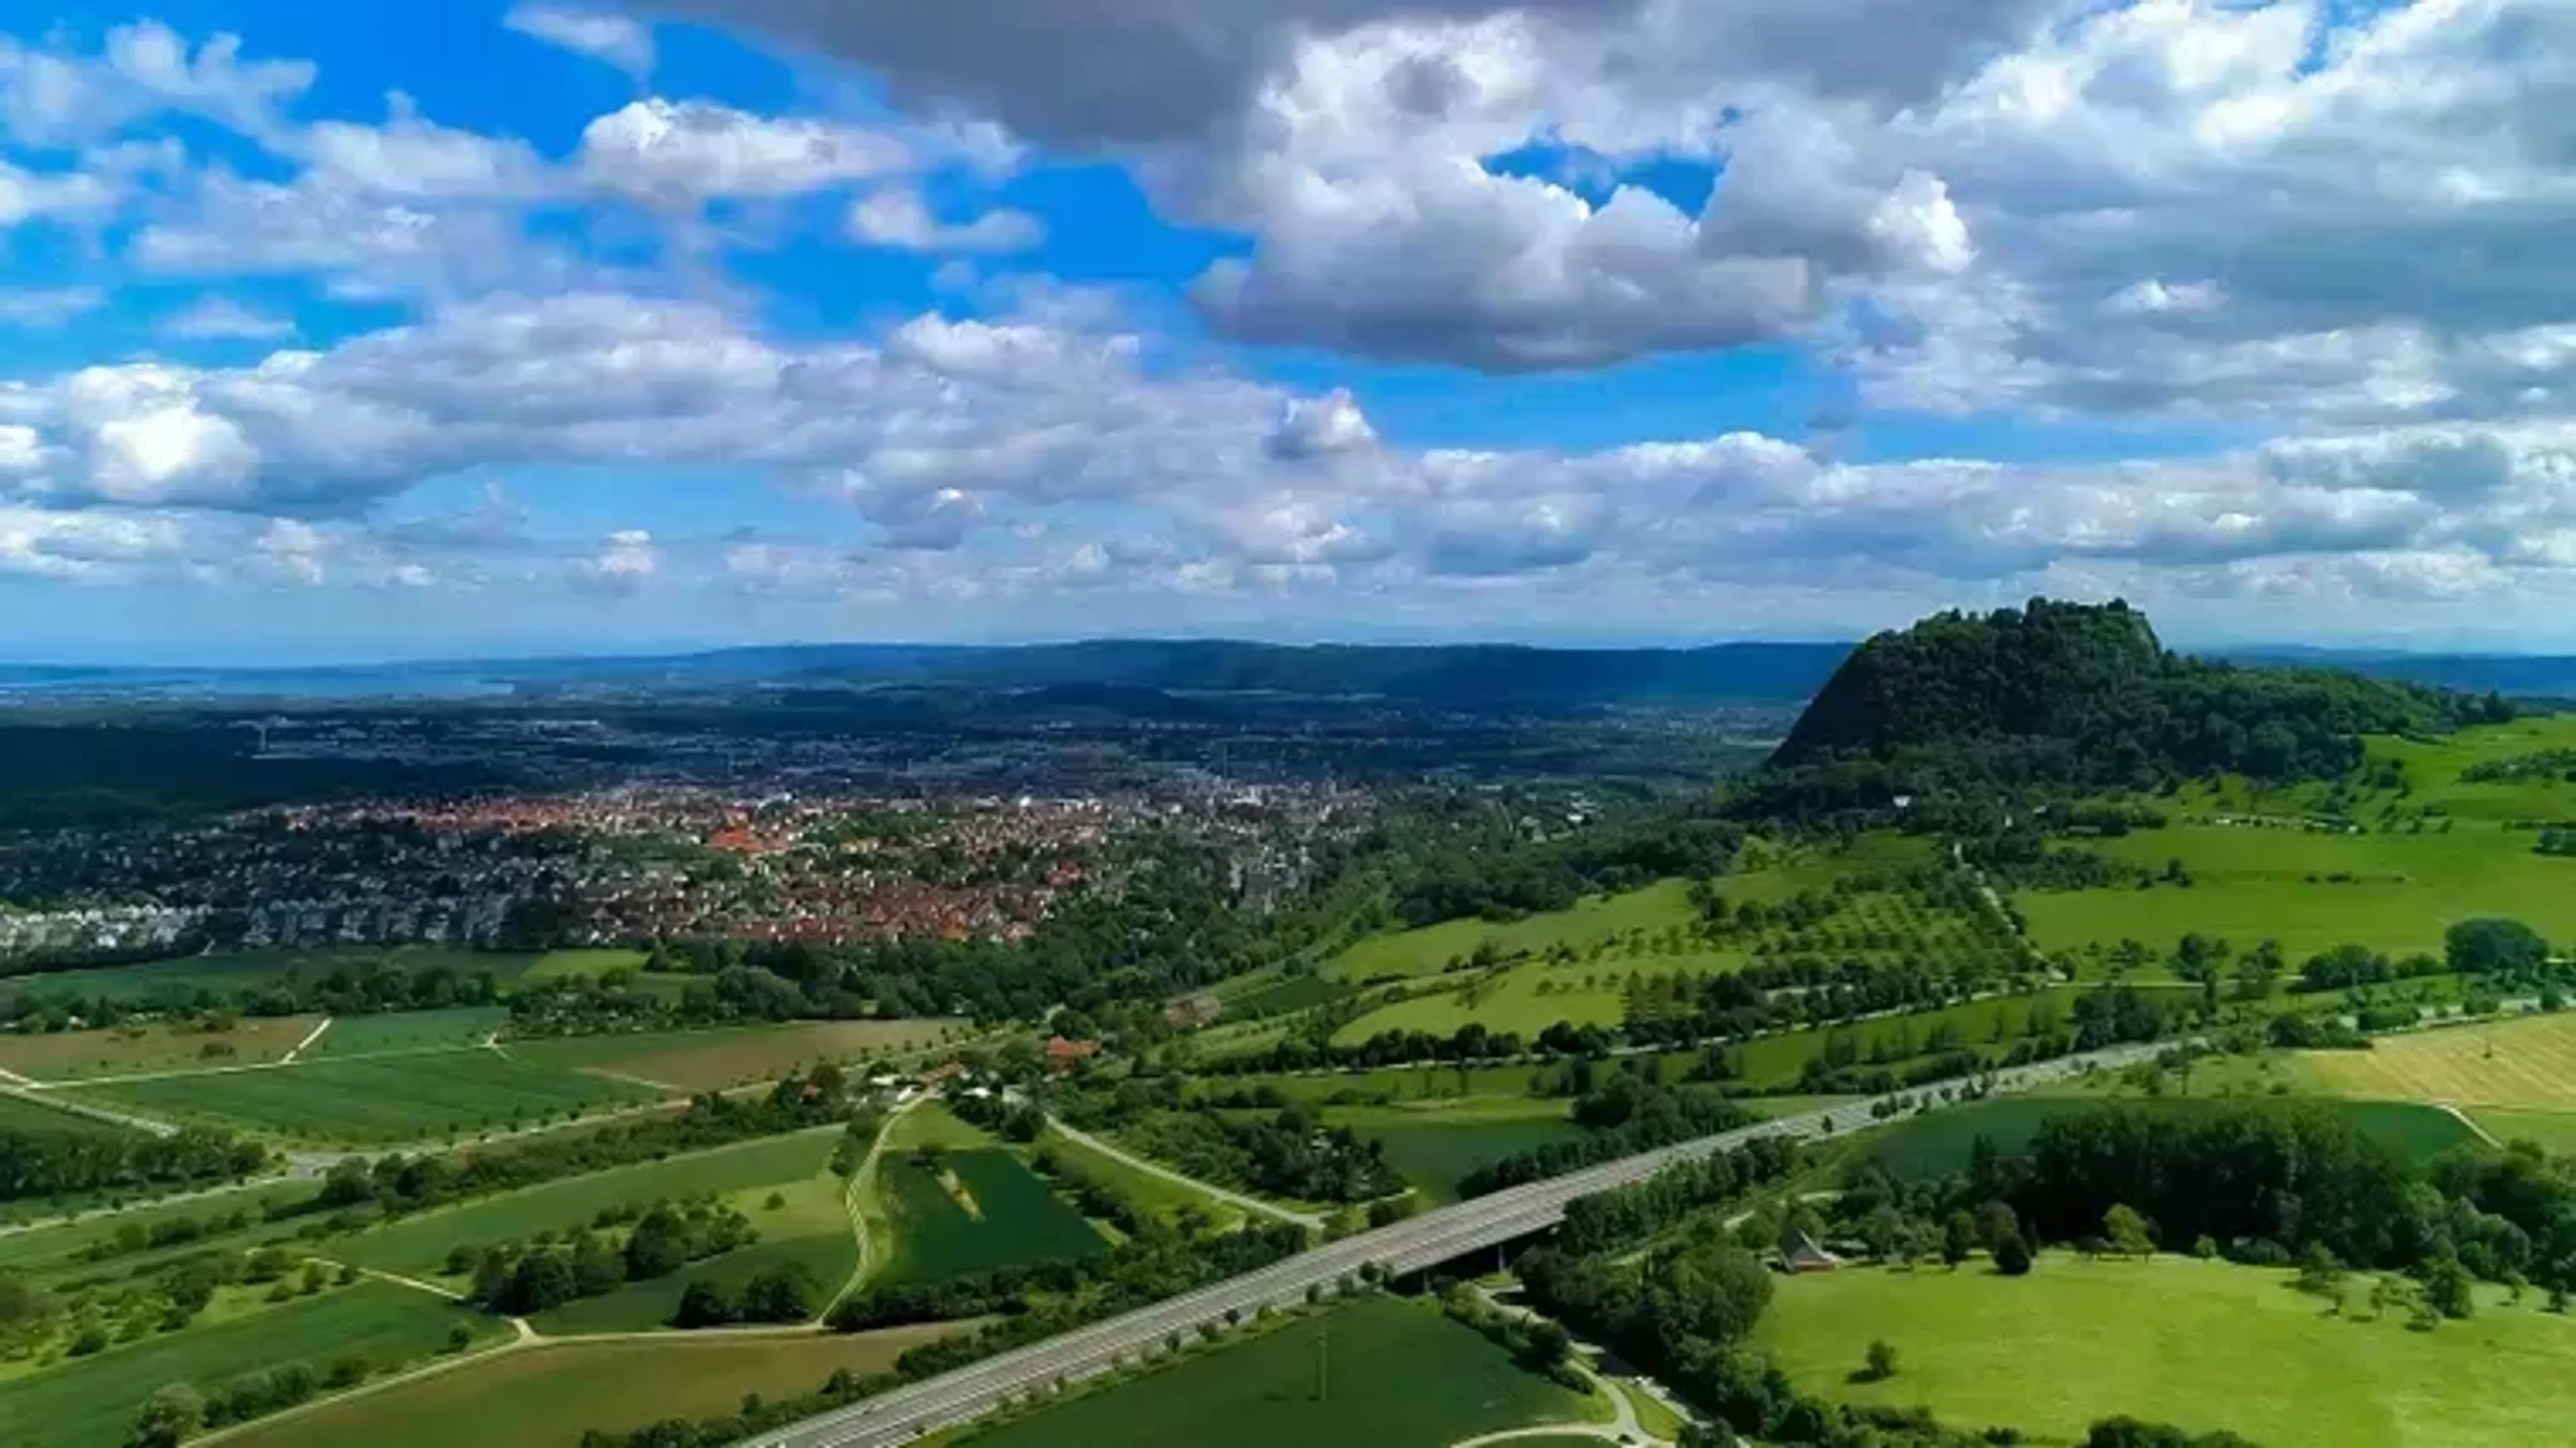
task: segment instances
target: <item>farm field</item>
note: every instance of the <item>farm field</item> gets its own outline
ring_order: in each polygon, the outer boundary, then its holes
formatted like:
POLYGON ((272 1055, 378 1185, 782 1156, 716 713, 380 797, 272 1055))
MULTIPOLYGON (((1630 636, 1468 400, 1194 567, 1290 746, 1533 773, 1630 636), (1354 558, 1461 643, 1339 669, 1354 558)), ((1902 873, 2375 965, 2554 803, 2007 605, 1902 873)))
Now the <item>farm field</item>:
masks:
POLYGON ((1929 1408, 1948 1424, 2007 1426, 2065 1441, 2081 1437, 2090 1421, 2120 1412, 2197 1431, 2230 1429, 2270 1448, 2513 1448, 2562 1440, 2576 1395, 2576 1324, 2488 1293, 2473 1318, 2414 1333, 2396 1313, 2375 1321, 2322 1316, 2316 1300, 2291 1288, 2290 1274, 2180 1258, 2085 1263, 2066 1253, 2048 1253, 2028 1279, 2004 1279, 1978 1268, 1900 1272, 1864 1267, 1782 1281, 1755 1339, 1802 1389, 1848 1401, 1929 1408), (1867 1386, 1847 1381, 1872 1338, 1886 1338, 1900 1355, 1894 1378, 1867 1386))
MULTIPOLYGON (((334 1256, 365 1266, 416 1275, 436 1273, 453 1247, 489 1245, 588 1224, 603 1210, 637 1202, 711 1194, 726 1195, 823 1178, 840 1128, 832 1127, 736 1144, 539 1185, 455 1207, 417 1215, 333 1243, 334 1256)), ((745 1210, 767 1233, 769 1224, 755 1202, 745 1210)))
POLYGON ((71 994, 135 998, 165 985, 226 991, 278 980, 293 972, 309 978, 337 969, 385 963, 416 971, 442 965, 467 978, 487 971, 504 984, 525 976, 547 957, 533 953, 488 952, 430 946, 379 947, 359 946, 325 946, 244 950, 127 965, 0 978, 0 994, 22 987, 44 995, 71 994))
POLYGON ((247 1317, 146 1339, 0 1383, 0 1421, 10 1425, 10 1448, 124 1448, 140 1405, 156 1389, 178 1381, 215 1387, 244 1374, 299 1360, 321 1373, 345 1355, 362 1354, 380 1367, 428 1358, 444 1350, 452 1327, 463 1324, 487 1340, 507 1332, 499 1321, 442 1303, 426 1294, 381 1283, 365 1283, 247 1317))
MULTIPOLYGON (((1944 1175, 1964 1169, 1979 1136, 1991 1140, 2000 1151, 2012 1155, 2026 1149, 2044 1121, 2055 1115, 2087 1109, 2092 1104, 2076 1097, 2003 1097, 1915 1117, 1878 1130, 1867 1150, 1867 1158, 1908 1180, 1944 1175)), ((2477 1140, 2469 1125, 2435 1107, 2403 1102, 2339 1102, 2328 1103, 2369 1137, 2420 1161, 2477 1140)), ((2158 1110, 2189 1111, 2200 1107, 2201 1099, 2156 1099, 2129 1103, 2158 1110)))
POLYGON ((523 973, 529 979, 549 979, 600 976, 619 969, 641 972, 647 954, 640 950, 608 948, 604 949, 566 949, 546 952, 536 958, 523 973))
POLYGON ((673 1418, 697 1419, 736 1411, 746 1393, 777 1400, 812 1391, 843 1367, 863 1377, 889 1370, 901 1352, 960 1330, 954 1325, 935 1325, 844 1336, 728 1341, 720 1337, 675 1335, 667 1340, 562 1344, 498 1353, 437 1375, 283 1420, 254 1426, 230 1440, 237 1448, 332 1448, 358 1442, 373 1448, 453 1448, 459 1423, 471 1417, 475 1448, 565 1448, 589 1429, 626 1430, 673 1418))
POLYGON ((318 1015, 275 1018, 245 1018, 227 1032, 175 1029, 158 1023, 135 1030, 93 1030, 44 1034, 0 1034, 0 1069, 38 1081, 68 1081, 100 1076, 164 1070, 200 1070, 212 1067, 275 1061, 310 1033, 321 1019, 318 1015))
POLYGON ((1331 1109, 1323 1116, 1327 1124, 1344 1125, 1384 1145, 1388 1163, 1433 1204, 1457 1200, 1459 1183, 1477 1167, 1515 1152, 1578 1137, 1583 1131, 1567 1119, 1567 1101, 1508 1098, 1488 1103, 1461 1103, 1454 1109, 1400 1107, 1331 1109))
POLYGON ((1290 1323, 1246 1342, 1234 1343, 962 1440, 984 1448, 1125 1448, 1137 1444, 1225 1443, 1231 1448, 1310 1448, 1318 1443, 1373 1448, 1441 1448, 1484 1433, 1554 1422, 1585 1422, 1601 1410, 1582 1397, 1522 1369, 1473 1330, 1448 1320, 1428 1303, 1371 1297, 1290 1323), (1329 1333, 1329 1394, 1318 1395, 1318 1339, 1329 1333))
POLYGON ((1465 960, 1489 943, 1500 954, 1543 951, 1557 945, 1580 946, 1632 930, 1657 932, 1674 925, 1688 925, 1695 917, 1686 895, 1686 882, 1675 879, 1623 894, 1587 897, 1566 910, 1545 913, 1510 922, 1465 919, 1365 938, 1352 944, 1323 968, 1323 978, 1350 981, 1437 973, 1465 960))
POLYGON ((489 1006, 355 1016, 336 1016, 322 1037, 299 1054, 299 1060, 395 1051, 471 1046, 482 1042, 509 1023, 507 1007, 489 1006))
POLYGON ((2311 1051, 2298 1055, 2299 1066, 2317 1091, 2354 1098, 2437 1102, 2453 1106, 2576 1111, 2576 1015, 2546 1015, 2487 1024, 2457 1026, 2381 1038, 2367 1051, 2311 1051))
POLYGON ((2508 1145, 2517 1141, 2529 1141, 2553 1155, 2576 1155, 2576 1113, 2545 1112, 2494 1108, 2476 1108, 2465 1113, 2482 1130, 2497 1142, 2508 1145))
POLYGON ((2179 859, 2193 878, 2192 886, 2017 892, 2013 901, 2027 917, 2033 942, 2050 953, 2115 944, 2129 937, 2166 952, 2183 933, 2195 931, 2245 946, 2276 938, 2293 963, 2338 944, 2358 943, 2393 954, 2441 951, 2446 927, 2461 919, 2493 915, 2519 917, 2553 938, 2576 934, 2576 861, 2535 854, 2531 835, 2465 820, 2448 832, 2339 834, 2241 824, 2187 823, 2088 844, 2098 853, 2157 870, 2179 859))
POLYGON ((508 1043, 511 1056, 532 1064, 614 1074, 684 1092, 703 1091, 775 1079, 819 1061, 847 1063, 868 1055, 933 1045, 956 1023, 942 1020, 816 1022, 736 1029, 544 1039, 508 1043))
POLYGON ((1095 1255, 1107 1248, 1098 1232, 1014 1157, 997 1149, 944 1152, 932 1168, 907 1155, 882 1155, 877 1164, 876 1205, 891 1227, 894 1252, 878 1276, 890 1282, 931 1282, 1006 1266, 1095 1255))
POLYGON ((656 1093, 622 1082, 515 1061, 492 1051, 462 1050, 442 1053, 319 1061, 280 1068, 174 1077, 74 1088, 94 1100, 173 1120, 228 1126, 303 1141, 373 1145, 536 1124, 571 1112, 648 1101, 656 1093))
POLYGON ((1187 1209, 1194 1210, 1222 1229, 1241 1223, 1245 1214, 1240 1208, 1169 1180, 1139 1170, 1050 1128, 1040 1138, 1039 1147, 1053 1158, 1060 1172, 1110 1191, 1150 1216, 1169 1222, 1187 1209))

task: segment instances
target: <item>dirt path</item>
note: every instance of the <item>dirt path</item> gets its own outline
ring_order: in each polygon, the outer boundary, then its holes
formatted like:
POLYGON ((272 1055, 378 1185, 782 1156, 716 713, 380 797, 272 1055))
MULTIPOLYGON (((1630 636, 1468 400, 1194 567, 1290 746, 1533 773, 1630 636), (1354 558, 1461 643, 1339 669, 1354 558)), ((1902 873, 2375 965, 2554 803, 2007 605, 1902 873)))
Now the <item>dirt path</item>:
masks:
POLYGON ((1215 1186, 1135 1155, 1067 1125, 1061 1119, 1049 1117, 1049 1124, 1068 1139, 1139 1171, 1195 1191, 1248 1212, 1320 1232, 1328 1229, 1328 1219, 1320 1214, 1298 1212, 1264 1200, 1215 1186))
POLYGON ((277 1064, 282 1065, 292 1065, 304 1051, 312 1047, 328 1030, 333 1023, 334 1018, 325 1016, 303 1040, 286 1052, 277 1064))
POLYGON ((844 1187, 843 1203, 851 1224, 858 1255, 851 1276, 818 1316, 818 1321, 828 1321, 831 1312, 864 1282, 871 1270, 870 1247, 863 1196, 872 1191, 877 1166, 887 1141, 903 1116, 935 1098, 925 1094, 904 1103, 887 1115, 868 1151, 844 1187))

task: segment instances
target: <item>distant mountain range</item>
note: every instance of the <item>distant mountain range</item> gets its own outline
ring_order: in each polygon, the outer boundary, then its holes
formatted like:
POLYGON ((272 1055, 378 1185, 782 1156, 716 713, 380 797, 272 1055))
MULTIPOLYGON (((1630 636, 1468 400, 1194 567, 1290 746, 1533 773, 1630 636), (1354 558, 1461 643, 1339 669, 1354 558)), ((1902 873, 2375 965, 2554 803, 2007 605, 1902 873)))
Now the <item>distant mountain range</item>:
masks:
MULTIPOLYGON (((1016 691, 1096 688, 1183 694, 1265 694, 1309 698, 1371 698, 1414 707, 1452 706, 1464 710, 1798 704, 1814 697, 1856 646, 1848 643, 1728 643, 1695 648, 1567 649, 1504 645, 1282 645, 1218 640, 1103 640, 1027 647, 860 644, 757 646, 682 655, 271 668, 143 668, 0 665, 0 699, 116 698, 224 701, 696 694, 760 687, 941 688, 1016 691)), ((2240 663, 2340 670, 2376 677, 2528 698, 2576 698, 2576 656, 2420 654, 2281 646, 2230 651, 2216 656, 2240 663)))

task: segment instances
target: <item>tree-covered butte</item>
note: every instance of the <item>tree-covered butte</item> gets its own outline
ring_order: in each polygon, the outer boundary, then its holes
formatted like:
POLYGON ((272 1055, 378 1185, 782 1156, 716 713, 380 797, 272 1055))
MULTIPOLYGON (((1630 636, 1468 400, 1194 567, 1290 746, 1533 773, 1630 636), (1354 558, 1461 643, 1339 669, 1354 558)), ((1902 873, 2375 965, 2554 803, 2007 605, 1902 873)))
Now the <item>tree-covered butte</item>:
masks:
POLYGON ((2179 655, 2163 648, 2144 614, 2119 601, 2097 606, 2035 599, 2024 607, 1980 615, 1946 612, 1870 639, 1839 668, 1740 801, 1750 814, 1813 818, 1885 810, 1900 795, 1939 809, 1959 796, 2153 789, 2175 779, 2234 772, 2267 782, 2339 778, 2362 763, 2361 734, 2428 735, 2513 717, 2509 702, 2326 671, 2241 667, 2179 655))

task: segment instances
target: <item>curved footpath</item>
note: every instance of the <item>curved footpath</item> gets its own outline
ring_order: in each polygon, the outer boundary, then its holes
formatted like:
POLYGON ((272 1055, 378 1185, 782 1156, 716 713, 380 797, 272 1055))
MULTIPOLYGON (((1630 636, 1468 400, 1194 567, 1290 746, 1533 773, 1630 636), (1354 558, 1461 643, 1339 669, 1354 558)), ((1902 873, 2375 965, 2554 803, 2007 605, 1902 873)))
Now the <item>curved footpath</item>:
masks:
MULTIPOLYGON (((1786 1117, 1501 1192, 1319 1247, 1257 1271, 803 1421, 750 1441, 754 1448, 886 1448, 984 1416, 1008 1397, 1059 1382, 1092 1376, 1159 1349, 1165 1337, 1226 1316, 1299 1303, 1310 1288, 1329 1289, 1369 1264, 1402 1275, 1554 1226, 1571 1200, 1649 1178, 1665 1167, 1767 1137, 1811 1138, 1873 1125, 1870 1101, 1786 1117)), ((2150 1058, 2178 1042, 2131 1045, 2005 1070, 1990 1077, 1994 1094, 2024 1090, 2094 1069, 2114 1069, 2150 1058)), ((1932 1087, 1904 1093, 1922 1102, 1932 1087)))

